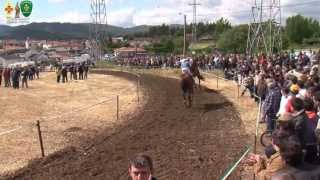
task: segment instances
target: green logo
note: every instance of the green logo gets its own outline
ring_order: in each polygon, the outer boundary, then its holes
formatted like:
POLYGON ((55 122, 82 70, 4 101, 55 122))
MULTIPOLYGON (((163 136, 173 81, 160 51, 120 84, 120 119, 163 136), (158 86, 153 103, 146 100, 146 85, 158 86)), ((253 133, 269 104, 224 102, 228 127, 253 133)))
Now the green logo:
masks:
POLYGON ((22 13, 24 17, 29 17, 31 15, 33 7, 33 5, 32 1, 28 0, 22 0, 20 4, 20 8, 22 13))

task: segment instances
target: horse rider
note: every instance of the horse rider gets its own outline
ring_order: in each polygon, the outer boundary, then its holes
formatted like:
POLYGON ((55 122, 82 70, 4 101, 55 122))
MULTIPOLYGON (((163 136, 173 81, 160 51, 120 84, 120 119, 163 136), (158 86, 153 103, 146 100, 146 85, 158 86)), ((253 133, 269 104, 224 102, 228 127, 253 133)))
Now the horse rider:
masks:
POLYGON ((182 74, 191 76, 192 78, 192 74, 190 70, 191 65, 192 61, 190 58, 186 58, 188 59, 181 59, 180 62, 181 66, 182 74))

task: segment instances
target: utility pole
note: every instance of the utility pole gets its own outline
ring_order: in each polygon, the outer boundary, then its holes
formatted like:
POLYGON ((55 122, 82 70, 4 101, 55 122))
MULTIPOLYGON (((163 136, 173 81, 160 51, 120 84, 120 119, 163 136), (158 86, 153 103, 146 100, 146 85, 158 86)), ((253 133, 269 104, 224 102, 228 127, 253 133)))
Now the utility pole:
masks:
POLYGON ((187 24, 186 20, 186 16, 184 13, 184 42, 183 53, 183 57, 185 57, 186 53, 186 22, 187 24))
POLYGON ((279 51, 282 49, 281 28, 282 23, 281 20, 281 0, 254 0, 251 14, 252 19, 249 25, 248 37, 247 44, 247 54, 252 55, 260 51, 265 53, 267 55, 272 55, 275 51, 279 51))
POLYGON ((91 2, 90 6, 91 8, 91 14, 90 12, 91 19, 91 23, 89 28, 90 36, 89 34, 90 44, 90 54, 94 59, 95 61, 100 60, 102 59, 106 37, 107 20, 106 5, 106 0, 90 0, 91 2))
POLYGON ((192 38, 194 43, 197 42, 197 6, 199 6, 201 5, 197 3, 197 0, 194 0, 193 3, 188 4, 193 7, 193 21, 192 34, 192 38))

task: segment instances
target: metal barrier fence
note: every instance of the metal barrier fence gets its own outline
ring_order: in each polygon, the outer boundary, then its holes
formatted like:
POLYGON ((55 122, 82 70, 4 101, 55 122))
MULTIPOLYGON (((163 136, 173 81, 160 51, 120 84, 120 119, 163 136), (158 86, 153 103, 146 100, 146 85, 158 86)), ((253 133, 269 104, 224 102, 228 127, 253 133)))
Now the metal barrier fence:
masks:
POLYGON ((140 75, 131 73, 133 75, 137 77, 137 81, 134 86, 123 89, 112 97, 102 99, 96 98, 94 103, 83 106, 69 108, 68 112, 61 112, 57 114, 50 114, 36 118, 35 120, 27 120, 25 124, 21 119, 11 119, 12 127, 4 127, 0 128, 0 141, 3 146, 0 147, 1 156, 0 157, 0 174, 9 172, 22 167, 30 160, 45 156, 54 152, 61 150, 68 145, 73 145, 84 137, 79 132, 83 133, 93 139, 97 129, 107 122, 115 124, 118 124, 126 114, 125 113, 129 107, 129 105, 121 99, 125 98, 128 99, 130 95, 131 102, 129 103, 136 102, 139 106, 141 99, 140 75), (104 113, 106 109, 110 112, 107 118, 104 113), (90 124, 92 128, 87 128, 86 124, 90 124), (93 113, 92 110, 98 111, 100 113, 93 113), (136 93, 134 97, 132 97, 132 93, 136 93), (79 127, 79 121, 83 126, 79 127), (93 122, 97 124, 93 125, 92 126, 93 122))

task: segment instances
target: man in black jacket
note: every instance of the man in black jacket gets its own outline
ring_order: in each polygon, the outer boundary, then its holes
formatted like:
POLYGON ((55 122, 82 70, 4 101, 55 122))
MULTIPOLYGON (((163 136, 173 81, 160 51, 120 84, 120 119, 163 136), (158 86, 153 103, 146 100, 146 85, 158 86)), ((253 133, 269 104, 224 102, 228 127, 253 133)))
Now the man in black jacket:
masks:
POLYGON ((298 98, 294 98, 292 101, 292 105, 294 110, 293 117, 293 119, 289 121, 290 126, 294 129, 295 133, 299 139, 303 149, 305 152, 305 161, 311 164, 313 164, 318 163, 317 148, 317 142, 316 135, 314 131, 308 122, 308 118, 305 112, 304 107, 304 101, 298 98))
POLYGON ((130 160, 129 169, 129 175, 131 178, 131 180, 156 180, 156 178, 152 177, 153 169, 153 165, 152 160, 149 156, 141 154, 139 154, 134 157, 134 158, 130 160))

